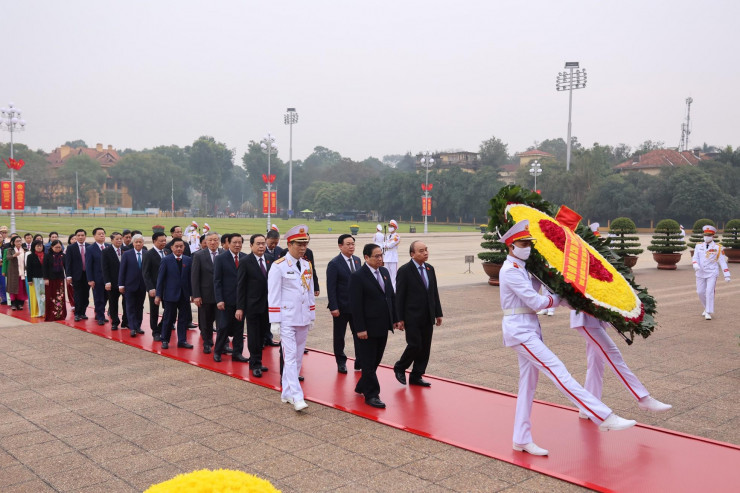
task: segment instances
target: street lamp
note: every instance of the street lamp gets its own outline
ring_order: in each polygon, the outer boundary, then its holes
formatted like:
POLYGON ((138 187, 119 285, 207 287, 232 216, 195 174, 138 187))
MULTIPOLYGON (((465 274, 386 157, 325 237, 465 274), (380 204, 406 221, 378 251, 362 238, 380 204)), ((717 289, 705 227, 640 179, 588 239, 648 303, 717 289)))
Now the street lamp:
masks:
MULTIPOLYGON (((10 133, 10 159, 14 160, 14 141, 13 136, 14 132, 19 132, 25 130, 26 121, 20 118, 22 111, 14 107, 14 103, 10 102, 7 108, 0 108, 0 128, 2 128, 10 133)), ((10 224, 10 233, 16 233, 15 210, 15 191, 14 170, 11 166, 11 201, 10 224)))
POLYGON ((567 71, 559 72, 556 82, 556 89, 559 91, 569 91, 569 111, 568 124, 567 147, 566 170, 569 171, 571 159, 571 126, 572 104, 572 95, 573 89, 585 88, 587 79, 586 69, 579 69, 579 62, 566 62, 565 67, 567 71))
POLYGON ((294 216, 293 215, 292 198, 292 126, 298 123, 298 115, 295 108, 287 108, 287 112, 284 116, 284 123, 289 126, 290 130, 289 159, 289 195, 288 212, 290 217, 294 216))
POLYGON ((268 164, 268 169, 266 182, 268 194, 267 223, 266 231, 270 231, 271 219, 271 207, 272 203, 271 190, 273 179, 271 173, 271 155, 277 153, 277 148, 275 144, 275 138, 269 132, 260 142, 261 149, 267 154, 268 164))
POLYGON ((531 164, 530 162, 531 167, 530 167, 529 172, 533 177, 534 175, 534 187, 535 193, 537 190, 537 178, 542 172, 541 166, 538 160, 534 160, 531 164))
POLYGON ((428 177, 429 169, 434 164, 434 160, 431 156, 428 150, 420 160, 421 166, 425 167, 425 179, 424 194, 425 202, 427 209, 426 213, 424 215, 424 234, 428 234, 428 225, 429 193, 430 189, 428 181, 428 177))

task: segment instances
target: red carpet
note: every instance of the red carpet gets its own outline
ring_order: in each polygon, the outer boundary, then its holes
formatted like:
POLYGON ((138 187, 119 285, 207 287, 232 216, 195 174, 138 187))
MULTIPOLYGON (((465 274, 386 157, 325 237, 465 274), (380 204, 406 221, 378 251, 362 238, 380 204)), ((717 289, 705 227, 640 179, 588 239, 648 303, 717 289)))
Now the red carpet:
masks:
MULTIPOLYGON (((601 491, 711 491, 736 491, 740 482, 740 447, 645 425, 619 432, 599 432, 594 424, 578 418, 575 409, 540 401, 534 405, 533 418, 537 443, 550 450, 550 457, 536 457, 510 449, 516 396, 494 390, 429 376, 432 388, 401 386, 395 379, 392 368, 382 366, 378 372, 382 390, 381 397, 389 407, 384 410, 373 409, 353 392, 358 373, 338 374, 333 354, 313 350, 303 358, 304 392, 308 401, 319 403, 394 427, 514 464, 585 487, 601 491)), ((252 378, 245 363, 233 363, 225 354, 222 363, 215 363, 210 355, 204 355, 198 331, 189 331, 188 339, 196 347, 191 350, 175 348, 162 351, 149 334, 130 338, 128 330, 110 331, 110 325, 99 327, 93 319, 75 323, 71 316, 63 323, 77 329, 273 389, 279 389, 279 365, 278 348, 265 348, 262 363, 271 369, 260 379, 252 378)), ((28 311, 15 312, 2 305, 2 313, 30 321, 28 311)), ((148 333, 148 319, 144 324, 148 333)))

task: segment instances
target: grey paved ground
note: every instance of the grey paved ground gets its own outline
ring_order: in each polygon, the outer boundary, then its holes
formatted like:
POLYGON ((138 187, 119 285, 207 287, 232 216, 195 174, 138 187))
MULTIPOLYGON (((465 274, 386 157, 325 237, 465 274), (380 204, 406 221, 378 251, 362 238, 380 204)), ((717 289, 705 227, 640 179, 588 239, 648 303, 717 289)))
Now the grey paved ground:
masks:
MULTIPOLYGON (((139 350, 57 324, 31 325, 0 315, 0 492, 101 492, 138 491, 180 473, 202 468, 233 468, 260 475, 284 491, 427 491, 572 491, 580 488, 539 474, 315 404, 302 416, 280 403, 276 392, 139 350)), ((638 265, 637 278, 659 299, 659 331, 629 347, 618 341, 630 366, 657 398, 673 404, 675 409, 663 415, 644 414, 610 373, 605 380, 605 401, 619 413, 645 423, 740 445, 740 268, 732 266, 735 282, 717 288, 717 315, 711 323, 702 320, 687 257, 677 272, 659 272, 645 254, 638 265)), ((477 259, 472 274, 464 274, 463 255, 478 252, 479 235, 430 236, 431 259, 441 279, 445 322, 436 332, 429 372, 438 375, 516 393, 518 370, 514 353, 502 346, 497 288, 487 286, 477 259)), ((546 340, 580 382, 585 376, 584 341, 568 327, 567 311, 559 310, 554 317, 542 319, 546 340)), ((324 298, 319 300, 317 328, 309 336, 309 346, 331 350, 330 321, 324 298)), ((333 238, 312 239, 320 273, 335 251, 333 238)), ((549 381, 541 379, 536 398, 569 405, 549 381)), ((384 362, 391 365, 403 349, 403 338, 397 334, 390 339, 384 362)))

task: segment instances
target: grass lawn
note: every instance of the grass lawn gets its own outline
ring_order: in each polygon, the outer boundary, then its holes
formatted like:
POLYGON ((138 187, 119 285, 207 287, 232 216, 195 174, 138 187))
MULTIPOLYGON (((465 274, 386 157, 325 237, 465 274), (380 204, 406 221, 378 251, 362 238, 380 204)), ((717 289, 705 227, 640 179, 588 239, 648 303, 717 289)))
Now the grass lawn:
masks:
MULTIPOLYGON (((16 215, 16 228, 19 233, 29 232, 42 234, 46 237, 50 231, 57 231, 64 240, 78 228, 85 228, 90 236, 93 227, 104 227, 108 235, 114 231, 120 231, 126 228, 141 230, 146 238, 151 234, 153 225, 163 225, 168 236, 171 225, 180 225, 184 230, 194 218, 201 228, 206 221, 212 230, 220 233, 238 232, 244 235, 265 231, 267 226, 266 218, 253 219, 231 218, 138 217, 91 217, 83 216, 75 217, 51 215, 47 216, 28 216, 16 215)), ((350 233, 351 221, 318 221, 302 219, 287 220, 273 219, 273 223, 277 225, 281 233, 285 233, 291 226, 302 223, 307 224, 312 234, 328 233, 337 234, 350 233)), ((430 232, 472 232, 479 231, 479 227, 468 224, 434 224, 430 223, 428 227, 430 232)), ((399 222, 400 233, 408 233, 410 227, 415 227, 418 233, 423 232, 423 223, 416 223, 399 222)), ((376 222, 358 222, 360 234, 375 233, 376 222)), ((8 215, 0 216, 0 224, 10 226, 10 219, 8 215)))

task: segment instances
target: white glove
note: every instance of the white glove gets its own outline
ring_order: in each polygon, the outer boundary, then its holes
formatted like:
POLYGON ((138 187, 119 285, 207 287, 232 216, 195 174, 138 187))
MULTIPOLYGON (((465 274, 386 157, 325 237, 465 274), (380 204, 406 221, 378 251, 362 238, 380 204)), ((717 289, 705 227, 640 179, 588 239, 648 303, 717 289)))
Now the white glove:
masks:
POLYGON ((280 323, 271 323, 270 328, 271 334, 275 337, 280 337, 280 323))
POLYGON ((699 269, 699 268, 698 264, 691 264, 693 265, 693 269, 696 271, 700 270, 699 269))
POLYGON ((732 281, 730 280, 732 279, 728 276, 729 277, 725 277, 725 281, 728 282, 732 281))

